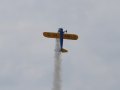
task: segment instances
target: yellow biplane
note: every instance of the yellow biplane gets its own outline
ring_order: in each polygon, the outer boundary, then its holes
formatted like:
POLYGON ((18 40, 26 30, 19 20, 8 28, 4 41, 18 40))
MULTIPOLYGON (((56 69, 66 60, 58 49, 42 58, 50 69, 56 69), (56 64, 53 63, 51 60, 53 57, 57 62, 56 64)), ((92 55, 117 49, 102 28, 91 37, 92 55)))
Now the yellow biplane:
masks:
POLYGON ((78 39, 78 35, 74 34, 67 34, 67 30, 65 31, 63 31, 63 28, 59 28, 57 33, 51 32, 43 32, 43 35, 48 38, 59 38, 60 40, 60 51, 64 53, 64 52, 68 52, 68 50, 64 49, 63 48, 63 39, 76 40, 78 39), (66 33, 65 34, 65 32, 66 32, 66 33))

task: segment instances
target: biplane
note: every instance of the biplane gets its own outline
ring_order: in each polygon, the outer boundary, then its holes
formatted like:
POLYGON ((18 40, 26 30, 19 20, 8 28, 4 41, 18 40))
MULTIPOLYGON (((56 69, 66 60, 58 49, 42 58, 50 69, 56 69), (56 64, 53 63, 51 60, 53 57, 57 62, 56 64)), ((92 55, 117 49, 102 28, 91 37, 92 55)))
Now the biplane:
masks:
POLYGON ((59 28, 57 33, 51 32, 43 32, 43 35, 48 38, 53 38, 60 39, 60 51, 64 53, 69 51, 65 49, 63 47, 63 39, 73 40, 77 40, 78 39, 78 35, 74 34, 67 34, 67 30, 65 31, 63 31, 63 28, 59 28))

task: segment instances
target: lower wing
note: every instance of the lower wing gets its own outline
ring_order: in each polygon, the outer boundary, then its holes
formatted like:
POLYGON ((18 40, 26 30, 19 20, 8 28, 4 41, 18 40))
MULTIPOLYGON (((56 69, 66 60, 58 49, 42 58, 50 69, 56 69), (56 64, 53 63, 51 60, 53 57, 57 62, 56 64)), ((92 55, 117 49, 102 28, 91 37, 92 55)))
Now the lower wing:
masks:
MULTIPOLYGON (((43 34, 45 37, 52 38, 60 38, 60 34, 59 33, 49 32, 43 32, 43 34)), ((66 39, 73 40, 77 40, 78 39, 78 35, 74 34, 64 34, 63 38, 66 39)))

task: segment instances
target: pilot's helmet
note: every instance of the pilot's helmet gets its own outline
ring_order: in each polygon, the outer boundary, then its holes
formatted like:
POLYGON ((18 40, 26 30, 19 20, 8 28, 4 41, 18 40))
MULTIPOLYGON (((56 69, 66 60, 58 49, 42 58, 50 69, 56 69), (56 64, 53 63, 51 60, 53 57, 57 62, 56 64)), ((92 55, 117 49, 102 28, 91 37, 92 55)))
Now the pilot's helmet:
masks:
POLYGON ((58 31, 59 32, 63 31, 63 28, 59 28, 58 31))

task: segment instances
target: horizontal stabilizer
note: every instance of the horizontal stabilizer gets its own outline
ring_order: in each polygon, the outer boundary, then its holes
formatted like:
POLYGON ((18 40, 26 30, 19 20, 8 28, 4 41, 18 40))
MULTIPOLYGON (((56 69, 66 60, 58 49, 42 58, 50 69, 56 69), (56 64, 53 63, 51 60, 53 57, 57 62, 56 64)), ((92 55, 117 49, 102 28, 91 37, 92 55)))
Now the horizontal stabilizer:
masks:
POLYGON ((67 50, 62 48, 61 51, 61 52, 65 53, 69 51, 67 50))

